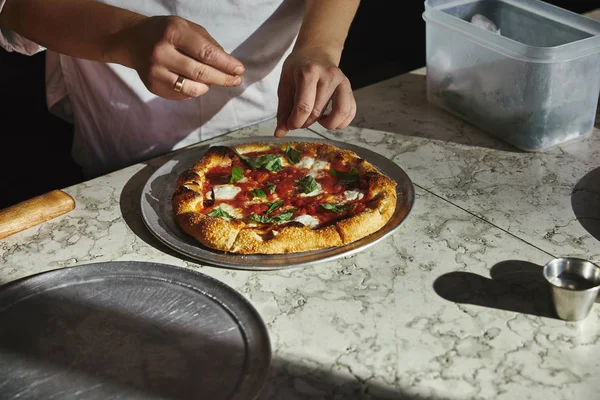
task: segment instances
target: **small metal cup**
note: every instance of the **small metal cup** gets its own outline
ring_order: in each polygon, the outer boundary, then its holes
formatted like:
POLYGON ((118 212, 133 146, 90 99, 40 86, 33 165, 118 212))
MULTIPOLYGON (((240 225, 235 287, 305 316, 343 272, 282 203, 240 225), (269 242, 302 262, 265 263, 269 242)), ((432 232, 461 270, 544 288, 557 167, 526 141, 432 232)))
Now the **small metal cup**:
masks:
POLYGON ((546 280, 550 283, 555 310, 559 318, 568 321, 576 321, 584 319, 588 314, 597 297, 600 287, 600 267, 588 261, 575 258, 557 258, 547 263, 544 268, 543 272, 546 280))

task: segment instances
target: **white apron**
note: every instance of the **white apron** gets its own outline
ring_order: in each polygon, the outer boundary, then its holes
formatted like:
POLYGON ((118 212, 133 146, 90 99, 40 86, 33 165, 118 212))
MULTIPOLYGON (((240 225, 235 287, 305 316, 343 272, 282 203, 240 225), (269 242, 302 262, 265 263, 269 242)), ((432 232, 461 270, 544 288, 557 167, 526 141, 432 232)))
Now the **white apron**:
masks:
MULTIPOLYGON (((283 61, 291 49, 301 24, 304 0, 110 0, 105 3, 132 10, 144 15, 177 15, 201 25, 229 52, 243 63, 246 69, 243 85, 233 88, 212 87, 206 95, 186 101, 172 101, 155 96, 146 89, 135 70, 118 65, 81 60, 48 51, 46 74, 48 108, 58 115, 74 123, 73 159, 81 166, 87 176, 99 175, 217 135, 275 117, 277 106, 277 87, 283 61)), ((0 33, 0 45, 7 50, 29 54, 42 49, 9 31, 3 29, 0 33)))

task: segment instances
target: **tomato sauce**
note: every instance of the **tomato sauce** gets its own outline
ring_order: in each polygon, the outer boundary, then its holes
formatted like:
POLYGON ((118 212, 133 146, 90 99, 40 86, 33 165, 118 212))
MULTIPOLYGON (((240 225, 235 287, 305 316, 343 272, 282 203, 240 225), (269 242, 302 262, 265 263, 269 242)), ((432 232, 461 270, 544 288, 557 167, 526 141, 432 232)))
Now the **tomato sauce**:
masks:
MULTIPOLYGON (((275 193, 279 199, 284 200, 284 204, 278 209, 273 211, 271 215, 275 215, 287 209, 294 208, 299 210, 294 213, 294 217, 306 214, 317 217, 321 226, 332 223, 363 211, 369 198, 369 186, 368 177, 361 176, 354 182, 343 184, 339 182, 340 176, 351 171, 350 167, 339 161, 334 161, 330 167, 340 173, 335 176, 326 171, 314 180, 320 185, 322 192, 318 196, 300 196, 301 189, 296 181, 306 176, 309 170, 305 168, 300 168, 290 165, 279 171, 273 172, 263 168, 251 169, 246 162, 236 157, 232 162, 232 167, 216 167, 208 173, 204 188, 205 193, 210 192, 215 185, 229 185, 233 166, 240 166, 243 170, 243 179, 233 184, 241 189, 234 199, 228 200, 217 200, 216 203, 224 203, 243 210, 244 217, 254 214, 263 215, 270 207, 265 203, 278 201, 276 197, 270 193, 269 185, 275 185, 275 193), (327 210, 322 207, 328 194, 338 195, 344 206, 352 206, 340 213, 327 210), (348 190, 359 190, 365 195, 362 199, 349 202, 344 201, 343 193, 348 190), (261 189, 267 197, 265 202, 258 201, 253 203, 255 196, 252 191, 256 189, 261 189)), ((285 157, 284 152, 253 152, 243 154, 247 157, 255 158, 268 154, 272 154, 285 157)), ((309 156, 314 157, 314 155, 302 154, 302 156, 309 156)))

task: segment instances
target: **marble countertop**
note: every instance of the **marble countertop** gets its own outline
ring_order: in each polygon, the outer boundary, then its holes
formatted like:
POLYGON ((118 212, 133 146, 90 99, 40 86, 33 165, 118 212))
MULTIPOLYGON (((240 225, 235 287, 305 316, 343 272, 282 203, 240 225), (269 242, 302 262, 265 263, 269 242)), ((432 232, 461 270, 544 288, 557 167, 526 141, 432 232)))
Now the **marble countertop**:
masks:
MULTIPOLYGON (((339 132, 315 128, 293 132, 294 136, 336 139, 363 146, 390 158, 406 171, 415 184, 416 198, 412 213, 399 230, 376 245, 347 258, 303 268, 265 272, 229 270, 198 264, 164 247, 143 225, 138 204, 143 186, 153 172, 174 155, 170 154, 65 189, 76 201, 76 208, 70 213, 0 241, 0 284, 47 270, 104 261, 151 261, 189 268, 211 276, 234 288, 254 305, 268 326, 273 352, 272 369, 260 399, 571 399, 596 398, 600 392, 600 306, 596 304, 587 319, 576 323, 557 320, 548 301, 548 289, 541 275, 542 266, 554 256, 578 256, 600 262, 600 131, 597 127, 586 139, 538 153, 522 153, 449 114, 426 104, 424 69, 355 91, 360 112, 351 127, 339 132)), ((204 143, 273 134, 273 120, 210 140, 204 143)))

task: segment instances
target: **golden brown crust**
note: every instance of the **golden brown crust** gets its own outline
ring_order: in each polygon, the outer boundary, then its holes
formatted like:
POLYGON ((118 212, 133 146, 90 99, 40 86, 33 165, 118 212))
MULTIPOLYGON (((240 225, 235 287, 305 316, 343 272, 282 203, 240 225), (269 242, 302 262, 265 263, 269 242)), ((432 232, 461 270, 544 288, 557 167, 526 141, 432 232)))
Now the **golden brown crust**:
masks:
POLYGON ((344 244, 350 243, 365 237, 381 229, 389 220, 395 211, 396 199, 396 191, 389 191, 387 196, 382 195, 376 200, 371 203, 369 208, 349 218, 335 222, 344 244))
POLYGON ((215 217, 211 217, 195 212, 190 212, 175 216, 177 224, 187 233, 204 245, 211 248, 224 251, 229 251, 233 245, 239 233, 245 226, 243 222, 234 220, 230 221, 215 217))
POLYGON ((334 226, 329 226, 313 230, 305 226, 286 226, 281 228, 275 228, 271 230, 263 231, 259 229, 242 229, 230 250, 232 252, 243 254, 279 254, 304 251, 315 250, 335 246, 343 245, 340 235, 334 226))
POLYGON ((172 199, 173 210, 177 224, 187 233, 207 247, 228 252, 243 254, 278 254, 322 249, 351 243, 379 230, 387 223, 395 211, 396 203, 396 182, 384 175, 370 163, 360 158, 356 153, 323 143, 307 142, 297 142, 292 144, 295 149, 314 158, 355 168, 368 180, 369 187, 367 207, 359 213, 326 226, 313 229, 296 222, 292 222, 280 225, 252 225, 239 220, 232 220, 205 215, 202 211, 205 198, 202 189, 207 173, 214 167, 230 167, 237 153, 242 154, 268 151, 274 149, 285 151, 287 142, 280 143, 253 143, 236 145, 234 149, 218 146, 210 148, 204 157, 178 177, 177 188, 172 199))
POLYGON ((344 244, 348 244, 365 237, 383 227, 387 221, 383 219, 383 216, 375 209, 366 209, 366 210, 347 219, 336 222, 336 226, 344 244))
POLYGON ((272 149, 278 148, 285 151, 286 144, 267 143, 256 142, 254 143, 242 144, 233 146, 238 153, 242 154, 254 152, 268 151, 272 149))
POLYGON ((365 237, 375 232, 383 227, 389 221, 395 210, 397 197, 396 192, 396 182, 386 176, 381 174, 375 167, 363 160, 360 163, 361 168, 365 171, 369 180, 369 194, 372 198, 366 210, 351 217, 337 222, 336 225, 344 244, 350 243, 365 237))
POLYGON ((223 146, 215 146, 210 148, 207 152, 190 170, 200 175, 205 174, 211 169, 217 167, 222 166, 226 167, 232 165, 232 159, 237 156, 231 148, 223 146))

